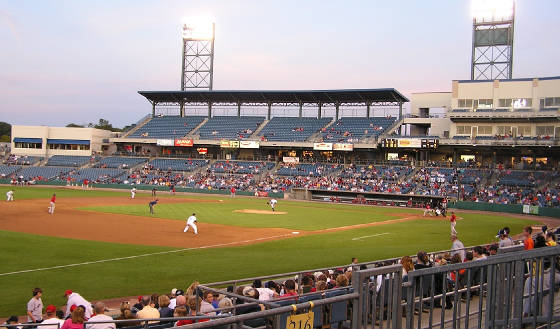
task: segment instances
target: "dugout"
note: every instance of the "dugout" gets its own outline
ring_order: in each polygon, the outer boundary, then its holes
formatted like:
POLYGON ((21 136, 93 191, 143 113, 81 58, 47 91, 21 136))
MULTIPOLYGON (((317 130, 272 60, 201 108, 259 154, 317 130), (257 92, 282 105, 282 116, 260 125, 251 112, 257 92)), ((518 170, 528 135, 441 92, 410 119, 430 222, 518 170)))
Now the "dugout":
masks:
POLYGON ((293 188, 290 193, 290 197, 297 200, 320 201, 327 202, 365 204, 374 205, 407 206, 409 199, 412 199, 412 207, 422 207, 424 204, 429 203, 433 206, 438 206, 445 197, 439 196, 403 194, 397 194, 374 192, 333 191, 329 190, 293 188))

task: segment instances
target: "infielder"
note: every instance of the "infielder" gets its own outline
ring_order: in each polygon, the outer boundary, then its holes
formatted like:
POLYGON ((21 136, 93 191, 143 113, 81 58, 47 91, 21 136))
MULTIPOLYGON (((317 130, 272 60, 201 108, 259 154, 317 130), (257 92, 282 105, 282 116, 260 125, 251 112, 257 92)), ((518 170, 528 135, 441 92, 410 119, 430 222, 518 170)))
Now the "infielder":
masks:
POLYGON ((158 199, 154 199, 156 200, 150 202, 149 204, 150 214, 154 215, 154 208, 157 204, 158 203, 158 199))
POLYGON ((451 234, 453 235, 457 235, 457 232, 455 228, 456 224, 456 216, 453 211, 451 214, 452 214, 450 218, 451 234))
POLYGON ((134 186, 131 190, 131 199, 134 199, 135 197, 135 195, 137 190, 134 186))
POLYGON ((57 194, 53 194, 53 196, 52 196, 50 201, 50 205, 48 209, 49 214, 54 214, 55 209, 56 195, 57 194))
POLYGON ((186 225, 184 229, 184 233, 186 233, 188 231, 189 227, 192 227, 194 231, 194 234, 198 234, 196 225, 197 219, 195 215, 195 213, 194 213, 189 217, 187 219, 186 225))
POLYGON ((273 199, 270 200, 269 205, 270 205, 273 212, 275 212, 275 207, 277 203, 277 200, 273 198, 273 199))
POLYGON ((7 200, 5 201, 9 202, 14 200, 13 197, 13 192, 14 194, 13 190, 9 190, 6 194, 7 200))

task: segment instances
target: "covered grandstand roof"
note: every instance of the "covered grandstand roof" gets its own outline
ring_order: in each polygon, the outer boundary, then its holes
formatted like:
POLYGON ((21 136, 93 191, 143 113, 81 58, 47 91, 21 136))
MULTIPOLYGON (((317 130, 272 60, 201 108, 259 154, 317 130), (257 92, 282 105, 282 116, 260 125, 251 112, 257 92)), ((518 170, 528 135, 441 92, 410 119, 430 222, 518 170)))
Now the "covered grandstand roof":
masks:
POLYGON ((215 90, 211 91, 205 90, 173 91, 139 91, 138 93, 147 98, 149 101, 157 103, 169 102, 178 103, 206 103, 208 102, 217 103, 321 103, 325 104, 332 103, 402 103, 410 101, 399 92, 391 87, 384 89, 354 89, 332 90, 262 90, 258 91, 248 90, 215 90))

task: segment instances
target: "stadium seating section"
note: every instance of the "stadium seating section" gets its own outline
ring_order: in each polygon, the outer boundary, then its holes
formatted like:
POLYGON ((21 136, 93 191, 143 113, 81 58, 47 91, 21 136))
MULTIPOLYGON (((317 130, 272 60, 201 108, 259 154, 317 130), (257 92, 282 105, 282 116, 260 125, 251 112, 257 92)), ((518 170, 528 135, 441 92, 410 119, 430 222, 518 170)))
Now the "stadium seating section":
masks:
POLYGON ((65 176, 69 172, 76 168, 55 166, 53 167, 48 167, 26 167, 17 173, 18 176, 22 176, 26 180, 30 180, 32 179, 37 180, 41 180, 45 181, 54 179, 60 176, 65 176))
POLYGON ((113 179, 120 176, 121 176, 125 173, 124 170, 118 169, 94 168, 84 168, 86 169, 75 170, 68 173, 67 175, 59 177, 61 180, 65 180, 68 177, 79 183, 84 182, 82 181, 86 180, 93 183, 112 183, 117 181, 113 179))
POLYGON ((342 165, 326 164, 312 164, 305 163, 301 164, 281 164, 277 172, 278 175, 285 176, 320 176, 327 175, 332 172, 340 169, 342 165))
POLYGON ((332 121, 332 118, 322 118, 320 119, 307 117, 303 118, 279 117, 275 117, 270 120, 260 132, 258 135, 269 141, 305 141, 332 121))
POLYGON ((12 174, 21 169, 21 166, 15 165, 0 165, 0 176, 5 177, 12 175, 12 174))
POLYGON ((105 168, 130 168, 136 166, 140 164, 148 161, 148 158, 124 157, 107 157, 100 160, 96 165, 96 167, 105 168))
POLYGON ((201 123, 206 117, 198 116, 183 117, 177 116, 163 116, 161 117, 155 117, 127 137, 131 138, 172 139, 184 137, 201 123))
POLYGON ((358 142, 363 140, 363 139, 375 137, 379 135, 386 129, 395 122, 395 118, 389 117, 359 118, 360 117, 345 117, 337 121, 332 125, 327 128, 323 128, 321 134, 324 141, 329 142, 358 142))
POLYGON ((221 139, 236 139, 234 140, 246 139, 251 136, 258 127, 264 122, 265 118, 263 117, 253 117, 249 116, 245 117, 237 117, 217 116, 211 118, 202 126, 197 131, 201 139, 208 139, 212 140, 221 139))
POLYGON ((210 170, 215 173, 245 174, 258 174, 271 169, 276 165, 271 162, 265 162, 243 161, 217 161, 210 166, 210 170))
POLYGON ((63 166, 76 167, 80 167, 86 164, 92 160, 92 157, 88 156, 68 156, 57 155, 50 157, 46 165, 49 166, 63 166))
POLYGON ((154 169, 166 171, 193 171, 200 167, 208 164, 208 160, 200 160, 178 159, 155 159, 149 162, 148 166, 154 169))
POLYGON ((6 164, 25 165, 33 165, 40 161, 41 161, 45 158, 42 157, 34 156, 10 156, 5 162, 6 164))

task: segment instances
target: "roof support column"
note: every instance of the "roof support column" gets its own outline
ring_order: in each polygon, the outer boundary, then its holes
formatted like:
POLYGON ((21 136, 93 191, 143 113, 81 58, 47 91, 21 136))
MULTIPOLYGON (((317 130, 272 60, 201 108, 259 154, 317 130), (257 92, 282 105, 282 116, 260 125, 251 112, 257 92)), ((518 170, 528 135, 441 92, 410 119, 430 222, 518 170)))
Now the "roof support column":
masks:
POLYGON ((322 116, 322 104, 320 101, 318 104, 318 113, 317 117, 319 120, 322 116))
POLYGON ((301 101, 299 104, 299 118, 302 118, 303 110, 303 104, 301 101))
POLYGON ((366 103, 367 110, 366 115, 367 113, 367 118, 370 118, 370 113, 371 103, 369 102, 366 103))
POLYGON ((185 104, 184 102, 180 102, 180 116, 183 117, 185 116, 185 104))
POLYGON ((241 115, 241 102, 238 102, 237 105, 237 117, 240 117, 241 115))
POLYGON ((267 120, 270 120, 271 118, 271 109, 272 103, 269 102, 267 105, 268 105, 267 118, 267 120))
POLYGON ((212 102, 208 102, 208 118, 211 118, 212 116, 212 102))
POLYGON ((152 117, 155 117, 155 113, 156 103, 154 100, 152 103, 152 117))
POLYGON ((336 121, 337 120, 339 120, 339 103, 335 103, 336 121))
POLYGON ((399 118, 398 118, 399 120, 402 119, 402 113, 403 103, 401 102, 399 102, 399 118))

